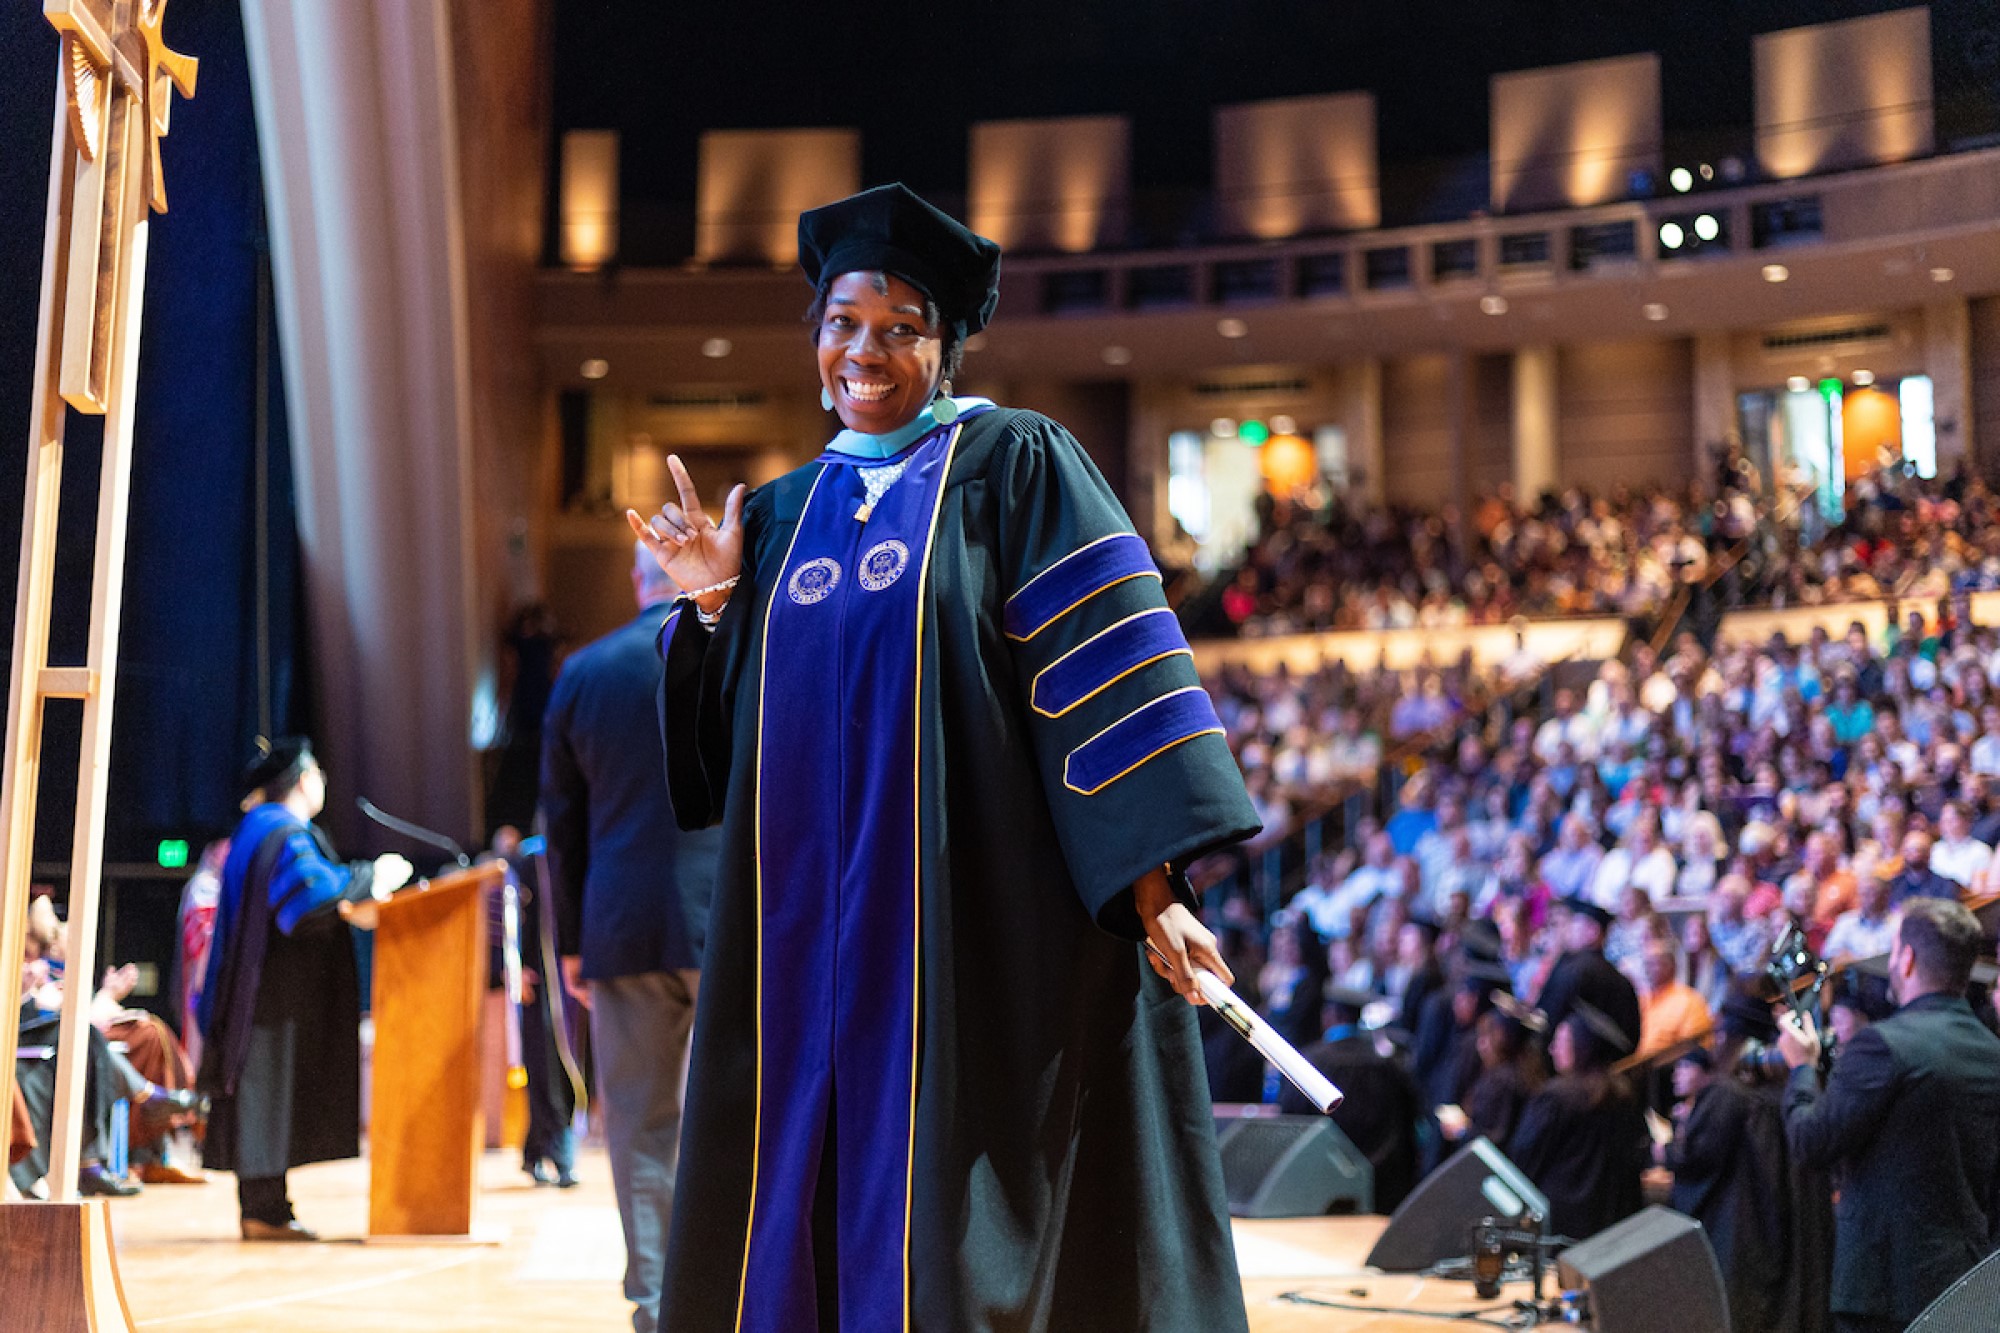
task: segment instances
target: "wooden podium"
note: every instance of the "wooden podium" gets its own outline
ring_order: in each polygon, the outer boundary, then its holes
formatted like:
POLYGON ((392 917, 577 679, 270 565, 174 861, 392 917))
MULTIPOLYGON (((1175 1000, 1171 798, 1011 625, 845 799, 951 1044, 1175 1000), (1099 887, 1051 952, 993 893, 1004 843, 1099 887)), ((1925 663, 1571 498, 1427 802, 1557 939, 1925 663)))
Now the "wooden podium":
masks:
POLYGON ((374 1031, 370 1133, 371 1176, 369 1238, 472 1238, 477 1161, 484 1148, 484 1117, 481 1093, 481 1028, 490 950, 488 894, 503 882, 504 871, 497 862, 417 883, 382 904, 375 936, 372 988, 374 1031))

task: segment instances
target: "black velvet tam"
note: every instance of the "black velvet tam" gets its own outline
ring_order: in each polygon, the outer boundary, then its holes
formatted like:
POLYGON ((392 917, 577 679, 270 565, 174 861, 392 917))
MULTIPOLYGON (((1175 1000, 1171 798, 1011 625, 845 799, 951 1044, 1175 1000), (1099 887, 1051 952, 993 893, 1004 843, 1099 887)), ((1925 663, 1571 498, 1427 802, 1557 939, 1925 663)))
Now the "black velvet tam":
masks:
POLYGON ((243 769, 238 786, 246 795, 275 787, 288 788, 311 758, 310 742, 306 737, 290 736, 270 740, 258 738, 257 751, 243 769))
POLYGON ((1001 251, 996 243, 975 233, 898 182, 873 188, 799 215, 799 260, 807 280, 822 294, 834 279, 848 272, 884 272, 906 280, 924 292, 937 306, 942 319, 955 327, 961 339, 986 327, 997 303, 1001 251))

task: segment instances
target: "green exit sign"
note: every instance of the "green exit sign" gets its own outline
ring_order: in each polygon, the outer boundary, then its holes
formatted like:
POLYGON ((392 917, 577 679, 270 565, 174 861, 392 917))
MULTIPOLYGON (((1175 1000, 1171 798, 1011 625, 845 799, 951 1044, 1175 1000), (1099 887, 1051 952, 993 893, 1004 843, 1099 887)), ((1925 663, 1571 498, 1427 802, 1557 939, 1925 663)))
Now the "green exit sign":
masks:
POLYGON ((183 869, 188 863, 190 849, 187 840, 171 839, 162 841, 158 844, 157 859, 160 867, 168 869, 183 869))

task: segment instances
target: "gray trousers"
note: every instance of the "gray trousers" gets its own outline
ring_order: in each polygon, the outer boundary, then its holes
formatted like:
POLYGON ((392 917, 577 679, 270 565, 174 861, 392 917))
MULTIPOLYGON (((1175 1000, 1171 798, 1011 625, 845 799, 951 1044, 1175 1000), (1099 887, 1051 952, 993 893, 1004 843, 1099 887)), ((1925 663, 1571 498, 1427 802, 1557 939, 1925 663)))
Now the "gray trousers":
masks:
POLYGON ((661 1295, 668 1224, 672 1213, 690 1038, 701 973, 695 969, 591 981, 590 1021, 598 1095, 627 1253, 623 1294, 636 1305, 632 1320, 636 1333, 654 1333, 661 1295))

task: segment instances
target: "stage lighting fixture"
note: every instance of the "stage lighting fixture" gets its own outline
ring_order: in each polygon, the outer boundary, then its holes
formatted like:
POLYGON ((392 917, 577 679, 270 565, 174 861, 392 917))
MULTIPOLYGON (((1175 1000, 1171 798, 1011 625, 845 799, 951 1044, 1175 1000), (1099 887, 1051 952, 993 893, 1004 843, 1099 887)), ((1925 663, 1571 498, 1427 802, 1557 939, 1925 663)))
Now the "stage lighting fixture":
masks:
POLYGON ((1219 439, 1227 439, 1236 437, 1239 429, 1234 419, 1226 417, 1219 417, 1212 420, 1209 426, 1209 433, 1219 439))
POLYGON ((1713 181, 1715 173, 1713 168, 1710 164, 1704 163, 1698 167, 1698 173, 1703 181, 1713 181))
POLYGON ((1762 266, 1762 278, 1769 283, 1781 283, 1787 281, 1790 275, 1789 270, 1785 265, 1773 263, 1762 266))
POLYGON ((608 361, 602 358, 590 358, 582 362, 579 368, 580 375, 586 380, 600 380, 606 377, 609 371, 608 361))
POLYGON ((1288 415, 1279 414, 1272 417, 1269 424, 1274 434, 1281 435, 1292 435, 1297 433, 1298 429, 1295 419, 1288 415))
POLYGON ((1642 308, 1642 313, 1647 320, 1657 322, 1665 320, 1669 314, 1669 309, 1665 304, 1658 302, 1648 302, 1642 308))
POLYGON ((1717 239, 1720 231, 1720 224, 1714 214, 1704 213, 1697 216, 1693 222, 1694 233, 1702 242, 1711 242, 1717 239))
POLYGON ((1793 393, 1803 393, 1809 391, 1811 385, 1807 377, 1800 375, 1795 375, 1788 378, 1787 383, 1787 389, 1793 393))
POLYGON ((1694 178, 1691 172, 1685 167, 1674 167, 1669 174, 1669 183, 1674 190, 1679 193, 1687 193, 1692 187, 1694 178))
POLYGON ((1937 283, 1946 283, 1952 281, 1955 275, 1951 267, 1933 267, 1930 271, 1931 279, 1937 283))
POLYGON ((1107 365, 1116 366, 1122 366, 1130 364, 1133 358, 1133 354, 1129 348, 1118 345, 1112 345, 1104 348, 1102 352, 1102 359, 1107 365))
POLYGON ((712 359, 719 359, 729 356, 733 350, 733 343, 728 338, 714 337, 704 341, 701 347, 702 356, 712 359))
POLYGON ((1678 222, 1668 221, 1660 225, 1658 235, 1661 246, 1668 250, 1678 250, 1686 239, 1684 230, 1678 222))
POLYGON ((1222 319, 1217 322, 1217 332, 1225 338, 1238 339, 1247 335, 1248 331, 1247 325, 1243 320, 1231 317, 1222 319))
POLYGON ((1871 386, 1875 383, 1875 375, 1871 370, 1859 369, 1853 372, 1851 376, 1852 383, 1857 387, 1865 388, 1871 386))
POLYGON ((1488 315, 1497 316, 1505 314, 1509 308, 1507 300, 1503 297, 1498 295, 1488 295, 1481 298, 1480 305, 1481 310, 1488 315))

